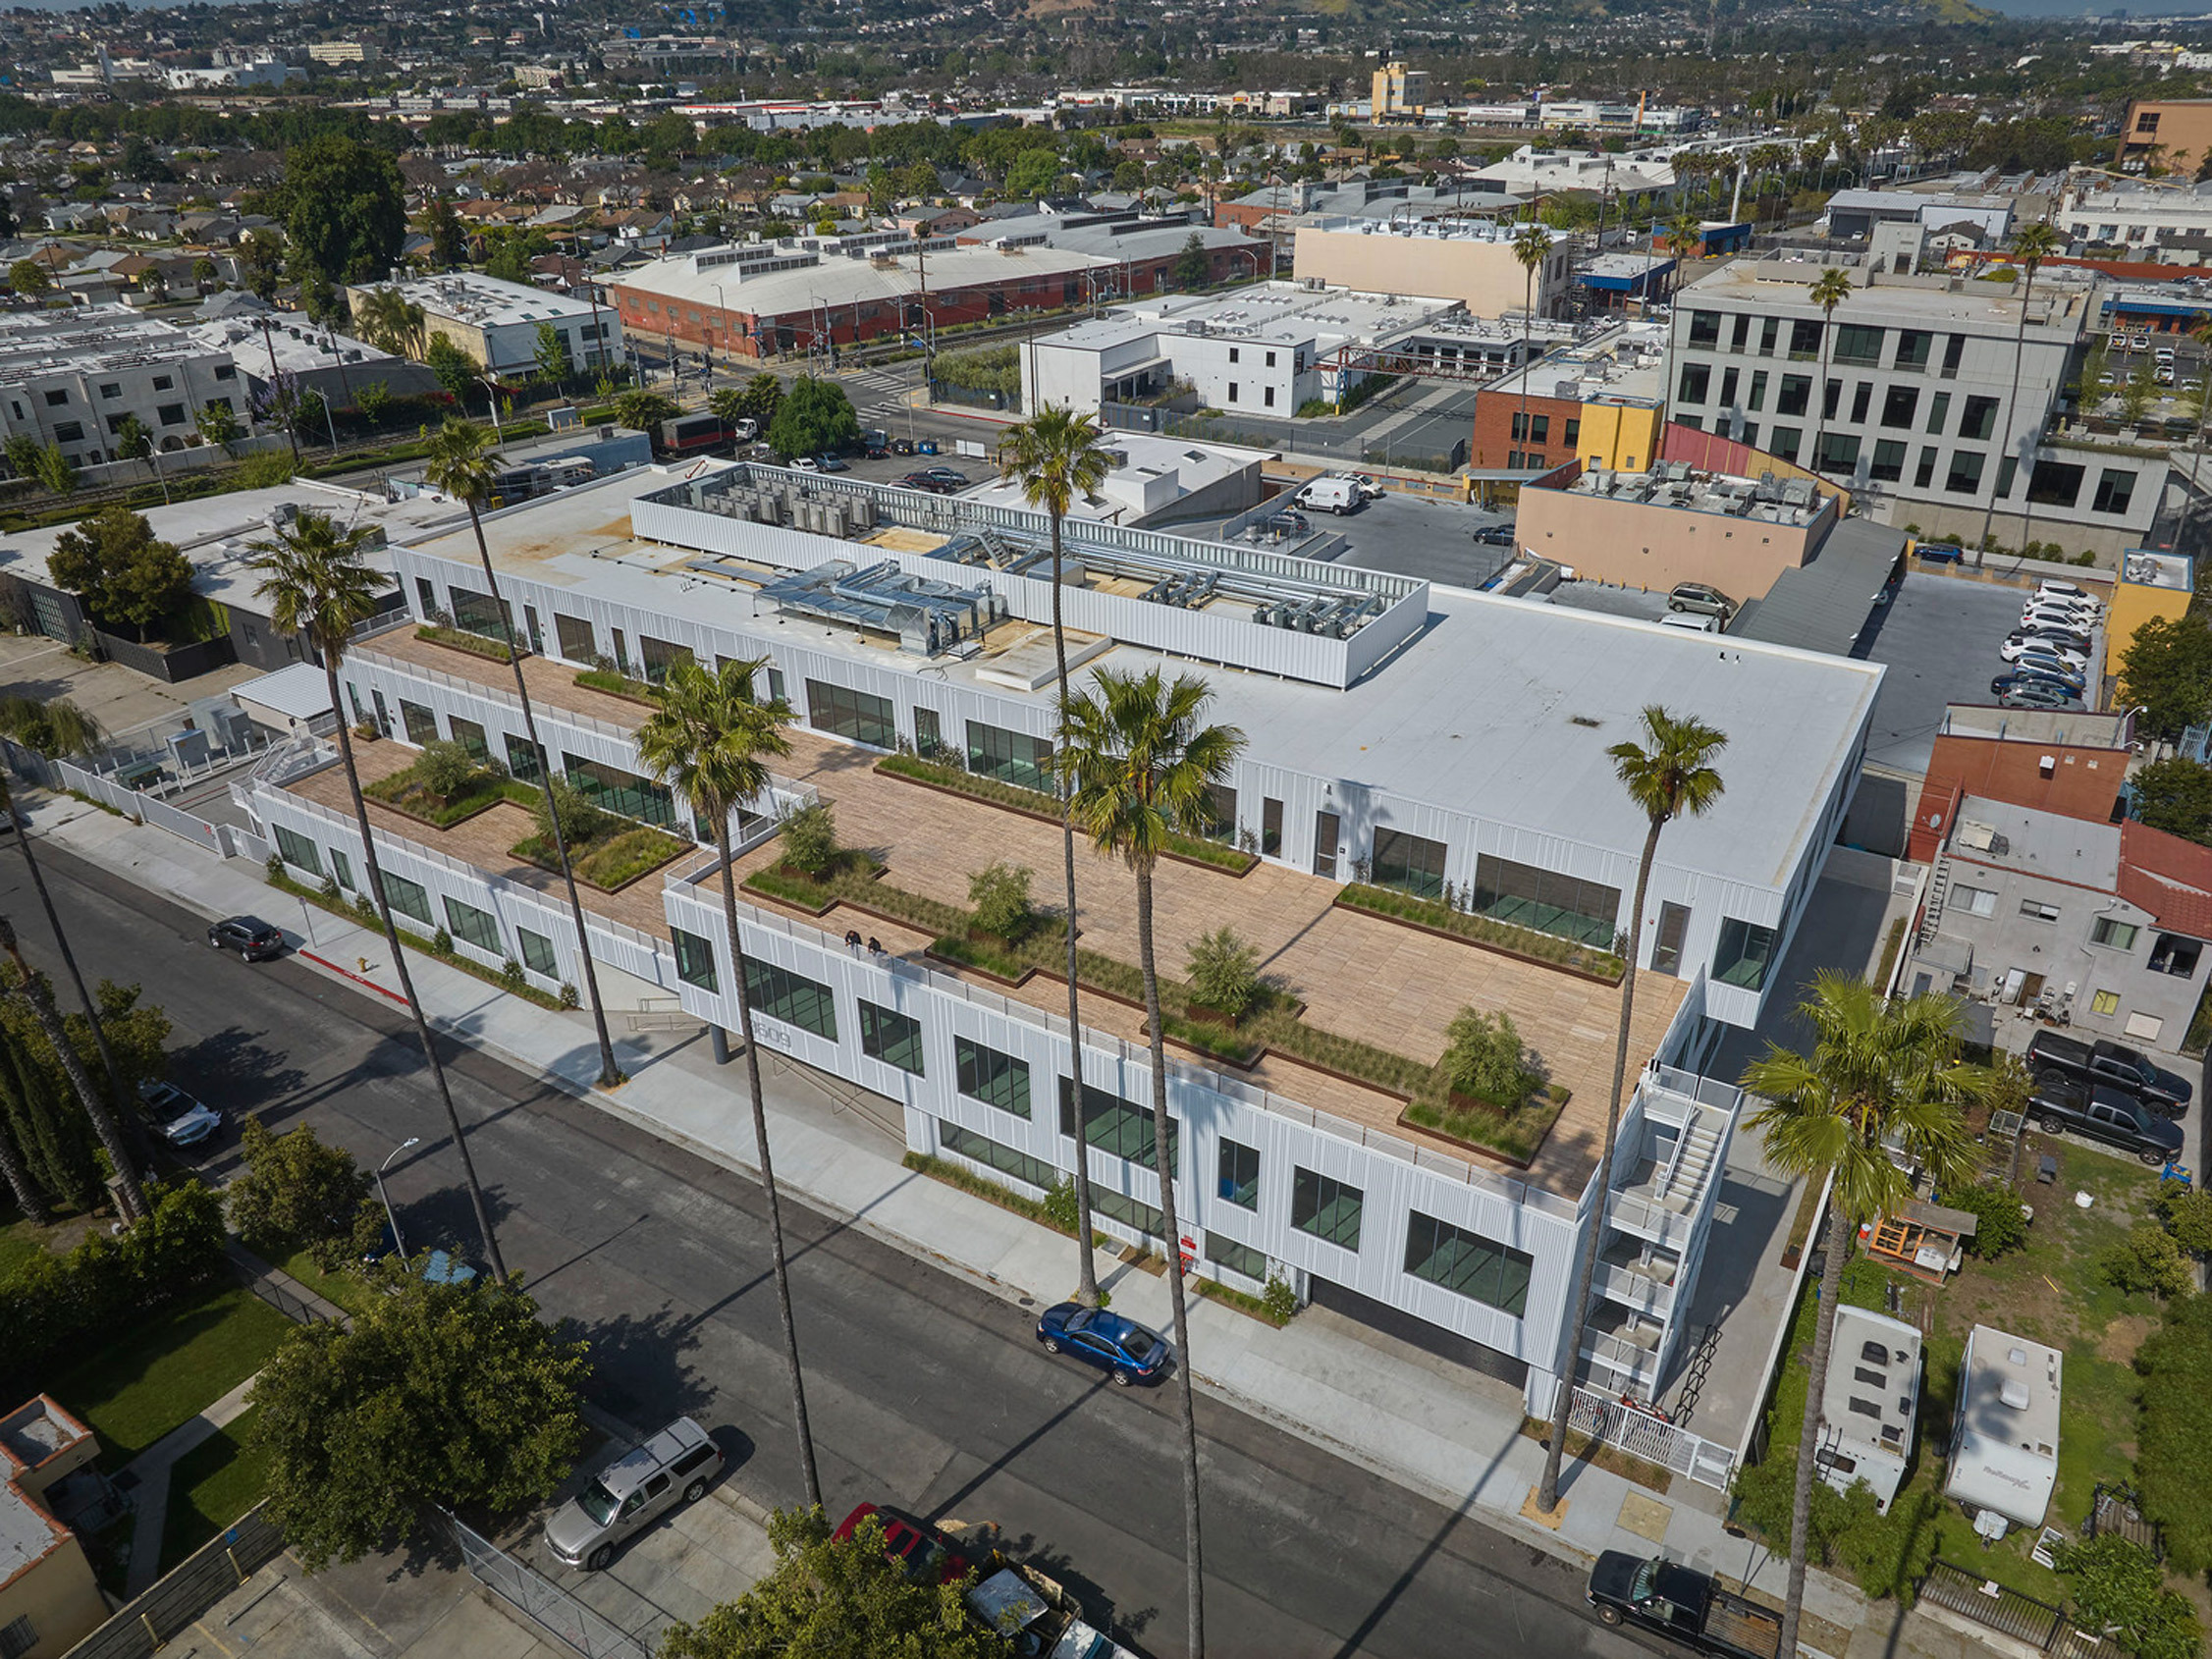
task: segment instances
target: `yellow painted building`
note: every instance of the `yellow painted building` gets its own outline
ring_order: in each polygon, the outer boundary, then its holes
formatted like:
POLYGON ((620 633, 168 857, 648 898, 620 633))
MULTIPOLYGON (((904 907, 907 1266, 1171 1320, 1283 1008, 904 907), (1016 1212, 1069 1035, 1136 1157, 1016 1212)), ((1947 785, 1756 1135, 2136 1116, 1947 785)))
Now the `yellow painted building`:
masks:
POLYGON ((2108 671, 2116 671, 2138 628, 2153 617, 2175 619, 2185 614, 2194 591, 2194 560, 2189 556, 2136 549, 2125 551, 2112 594, 2106 625, 2106 659, 2108 671))
POLYGON ((0 1647, 16 1659, 57 1659, 107 1619, 107 1607, 78 1535, 54 1515, 50 1491, 97 1458, 99 1446, 91 1431, 42 1395, 0 1418, 0 1647))
POLYGON ((1390 115, 1421 114, 1430 96, 1430 74, 1426 71, 1411 70, 1403 61, 1392 61, 1373 73, 1371 108, 1374 119, 1380 120, 1390 115))
POLYGON ((1576 455, 1585 467, 1636 472, 1650 466, 1657 453, 1664 411, 1658 403, 1646 400, 1599 399, 1582 403, 1576 455))

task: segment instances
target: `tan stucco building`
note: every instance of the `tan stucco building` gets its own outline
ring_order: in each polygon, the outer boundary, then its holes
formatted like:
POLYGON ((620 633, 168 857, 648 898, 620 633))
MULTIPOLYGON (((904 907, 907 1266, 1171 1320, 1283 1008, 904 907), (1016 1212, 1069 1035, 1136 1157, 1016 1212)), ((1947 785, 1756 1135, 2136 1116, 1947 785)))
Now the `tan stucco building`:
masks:
POLYGON ((90 1430, 42 1395, 0 1418, 0 1650, 15 1659, 56 1659, 107 1619, 107 1608, 78 1534, 54 1516, 48 1493, 98 1457, 99 1445, 90 1430))
POLYGON ((1489 318, 1520 313, 1532 296, 1537 316, 1560 315, 1568 293, 1570 259, 1566 240, 1554 233, 1551 251, 1537 270, 1533 282, 1513 252, 1512 241, 1525 226, 1473 220, 1389 222, 1356 217, 1331 217, 1298 225, 1295 236, 1295 277, 1367 293, 1417 294, 1460 301, 1476 316, 1489 318))

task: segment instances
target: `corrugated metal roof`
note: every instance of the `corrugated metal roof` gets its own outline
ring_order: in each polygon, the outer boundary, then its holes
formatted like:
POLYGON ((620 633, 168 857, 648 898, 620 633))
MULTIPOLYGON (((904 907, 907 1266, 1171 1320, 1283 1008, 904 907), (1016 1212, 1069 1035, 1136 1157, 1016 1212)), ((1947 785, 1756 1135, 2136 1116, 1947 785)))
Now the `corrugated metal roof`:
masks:
POLYGON ((1850 519, 1834 528, 1811 563, 1782 572, 1762 601, 1746 607, 1730 636, 1838 655, 1851 656, 1876 611, 1876 603, 1903 554, 1904 533, 1861 519, 1850 519))

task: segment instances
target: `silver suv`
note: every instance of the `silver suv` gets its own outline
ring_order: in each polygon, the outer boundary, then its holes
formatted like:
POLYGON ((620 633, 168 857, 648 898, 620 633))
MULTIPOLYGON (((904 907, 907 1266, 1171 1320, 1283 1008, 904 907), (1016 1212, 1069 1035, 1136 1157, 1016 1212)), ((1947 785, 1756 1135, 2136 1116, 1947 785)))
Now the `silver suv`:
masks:
POLYGON ((546 1536, 550 1548, 564 1562, 598 1572, 608 1566, 620 1542, 674 1506, 678 1496, 688 1505, 702 1497, 725 1462, 723 1452, 693 1419, 680 1417, 599 1473, 547 1522, 546 1536))

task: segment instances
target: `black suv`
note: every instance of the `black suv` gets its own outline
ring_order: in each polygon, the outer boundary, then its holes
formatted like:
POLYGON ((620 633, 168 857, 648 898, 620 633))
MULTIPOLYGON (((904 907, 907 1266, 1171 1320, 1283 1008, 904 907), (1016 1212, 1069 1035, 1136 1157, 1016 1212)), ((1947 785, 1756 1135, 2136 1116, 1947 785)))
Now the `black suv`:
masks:
POLYGON ((2049 1133, 2072 1132, 2112 1146, 2157 1167, 2181 1156, 2185 1134, 2177 1124, 2151 1114, 2138 1099, 2117 1088, 2059 1079, 2040 1080, 2029 1100, 2028 1115, 2049 1133))
POLYGON ((206 937, 209 947, 236 951, 247 962, 280 956, 286 948, 284 937, 280 930, 262 920, 248 915, 228 918, 210 926, 206 937))
POLYGON ((2084 1041, 2048 1030, 2034 1036, 2025 1054, 2028 1067, 2037 1080, 2065 1080, 2110 1085, 2136 1097, 2150 1111, 2165 1118, 2184 1117, 2194 1093, 2188 1081, 2152 1063, 2146 1056, 2131 1048, 2104 1040, 2084 1041))

